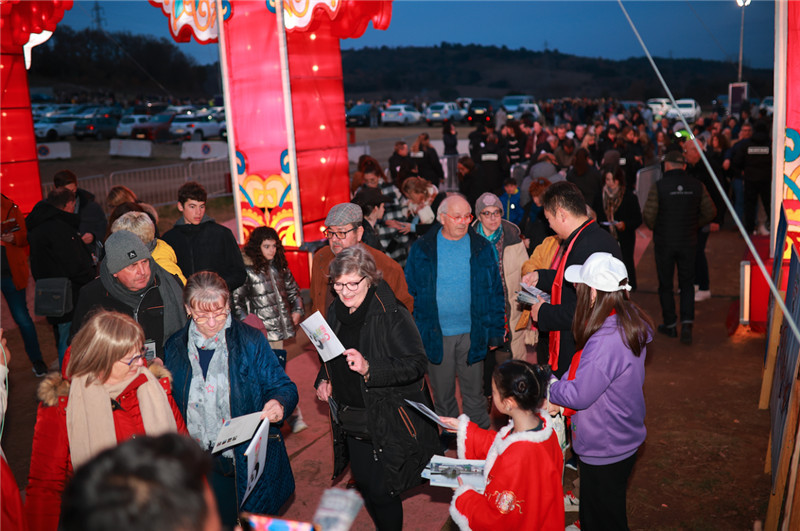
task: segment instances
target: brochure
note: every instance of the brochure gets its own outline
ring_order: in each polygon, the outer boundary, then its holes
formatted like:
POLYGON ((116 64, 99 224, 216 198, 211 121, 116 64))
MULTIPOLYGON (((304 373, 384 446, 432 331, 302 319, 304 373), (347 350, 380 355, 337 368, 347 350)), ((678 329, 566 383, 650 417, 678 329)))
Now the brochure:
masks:
POLYGON ((438 415, 424 404, 407 399, 405 401, 442 427, 451 431, 451 427, 441 422, 438 415))
POLYGON ((337 488, 331 488, 325 490, 312 520, 317 528, 322 531, 345 531, 349 530, 363 505, 363 500, 356 490, 348 490, 337 488))
POLYGON ((257 412, 230 419, 223 424, 211 453, 216 453, 251 439, 261 421, 261 417, 262 411, 257 412))
POLYGON ((486 485, 484 475, 485 460, 466 460, 446 457, 438 455, 434 455, 421 474, 421 477, 429 479, 431 486, 439 486, 453 488, 459 487, 458 478, 460 477, 464 485, 470 486, 480 492, 484 491, 486 485))
POLYGON ((337 356, 341 355, 345 349, 336 335, 335 335, 327 321, 322 317, 321 313, 317 311, 304 321, 299 324, 317 350, 324 362, 329 361, 337 356))
POLYGON ((245 501, 256 485, 264 470, 266 460, 269 430, 270 422, 264 419, 254 436, 244 454, 247 458, 247 482, 246 489, 241 504, 243 507, 245 501))

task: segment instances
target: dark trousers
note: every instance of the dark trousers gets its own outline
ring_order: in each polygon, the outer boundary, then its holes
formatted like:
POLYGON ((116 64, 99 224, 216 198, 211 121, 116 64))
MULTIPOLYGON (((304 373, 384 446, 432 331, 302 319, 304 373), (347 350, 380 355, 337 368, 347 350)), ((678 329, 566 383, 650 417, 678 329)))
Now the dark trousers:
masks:
POLYGON ((378 531, 401 531, 403 526, 403 513, 402 502, 399 496, 392 496, 387 489, 383 467, 376 459, 373 450, 372 442, 361 440, 348 436, 347 441, 351 471, 357 487, 364 500, 366 508, 378 531))
POLYGON ((694 276, 696 252, 696 246, 692 245, 669 247, 657 244, 654 249, 655 253, 656 269, 659 283, 658 290, 664 325, 671 326, 676 324, 677 320, 673 288, 673 277, 676 266, 678 273, 678 286, 680 290, 680 319, 682 323, 692 323, 694 318, 694 276))
POLYGON ((223 525, 228 529, 232 529, 238 522, 239 509, 238 504, 234 463, 233 460, 219 454, 213 457, 213 467, 209 478, 209 482, 215 496, 220 517, 223 525))
POLYGON ((629 284, 633 290, 637 290, 637 281, 635 263, 635 236, 632 241, 628 239, 623 239, 619 240, 620 248, 623 258, 623 262, 626 268, 628 275, 629 284))
POLYGON ((580 497, 579 518, 582 531, 611 531, 628 530, 626 503, 626 494, 627 484, 636 459, 636 453, 622 461, 607 465, 590 465, 579 459, 580 489, 580 497))
POLYGON ((748 233, 752 233, 755 229, 756 225, 756 218, 757 204, 759 196, 766 214, 767 223, 769 224, 770 216, 770 210, 771 190, 772 184, 770 180, 762 181, 754 181, 744 180, 744 207, 745 217, 744 221, 745 227, 748 233))
POLYGON ((699 286, 699 290, 706 291, 710 289, 710 284, 708 264, 707 258, 705 252, 706 245, 710 234, 710 227, 706 226, 698 230, 697 237, 697 241, 695 265, 695 283, 699 286))
POLYGON ((2 293, 7 303, 13 319, 20 329, 26 352, 31 362, 42 361, 42 356, 35 326, 28 309, 25 289, 17 290, 13 282, 11 275, 5 275, 0 280, 2 284, 2 293))

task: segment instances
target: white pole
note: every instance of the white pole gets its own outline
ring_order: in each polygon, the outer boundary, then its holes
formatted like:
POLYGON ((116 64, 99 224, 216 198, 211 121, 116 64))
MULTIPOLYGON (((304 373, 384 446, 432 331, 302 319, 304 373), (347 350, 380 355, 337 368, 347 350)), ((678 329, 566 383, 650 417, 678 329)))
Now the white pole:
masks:
POLYGON ((738 82, 742 82, 742 73, 743 51, 743 38, 744 22, 744 18, 745 6, 741 4, 741 15, 740 38, 739 58, 738 71, 738 82))

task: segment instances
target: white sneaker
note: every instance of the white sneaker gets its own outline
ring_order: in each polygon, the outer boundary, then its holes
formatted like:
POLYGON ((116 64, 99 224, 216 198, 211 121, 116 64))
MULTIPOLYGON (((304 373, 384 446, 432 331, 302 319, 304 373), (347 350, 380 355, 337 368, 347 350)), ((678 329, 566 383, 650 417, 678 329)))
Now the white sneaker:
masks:
POLYGON ((564 504, 565 512, 572 512, 579 511, 579 499, 573 495, 571 491, 568 491, 564 496, 564 504))
POLYGON ((308 428, 308 426, 303 420, 302 416, 297 416, 293 415, 286 419, 291 428, 293 433, 298 433, 308 428))
POLYGON ((695 294, 694 300, 697 302, 708 300, 710 299, 711 295, 710 290, 698 290, 695 294))

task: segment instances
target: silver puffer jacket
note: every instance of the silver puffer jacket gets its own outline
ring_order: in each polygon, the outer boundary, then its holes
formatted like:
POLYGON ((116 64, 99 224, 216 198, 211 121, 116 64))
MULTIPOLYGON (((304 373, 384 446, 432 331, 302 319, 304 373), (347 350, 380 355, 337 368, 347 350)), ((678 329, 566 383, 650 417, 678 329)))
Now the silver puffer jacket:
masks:
POLYGON ((270 265, 266 272, 257 272, 251 265, 247 265, 246 270, 247 277, 244 284, 233 292, 233 308, 237 319, 243 319, 250 313, 254 314, 262 320, 268 333, 268 341, 280 341, 288 339, 295 335, 291 314, 295 312, 304 315, 304 307, 299 287, 288 268, 278 271, 274 266, 270 265))

